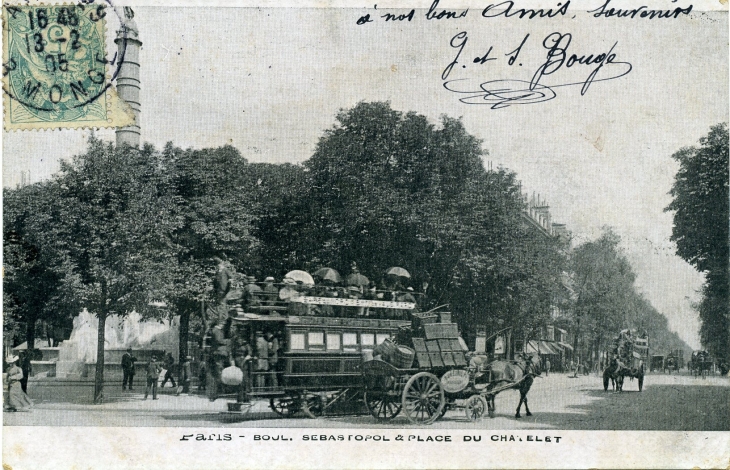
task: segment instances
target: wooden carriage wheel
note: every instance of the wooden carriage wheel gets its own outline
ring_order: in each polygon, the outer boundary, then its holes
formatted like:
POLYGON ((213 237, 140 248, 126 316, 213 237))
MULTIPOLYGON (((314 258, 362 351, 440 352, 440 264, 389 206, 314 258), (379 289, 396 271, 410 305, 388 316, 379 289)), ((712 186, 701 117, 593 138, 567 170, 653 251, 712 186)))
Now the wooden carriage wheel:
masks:
POLYGON ((402 402, 402 406, 409 420, 415 424, 431 424, 440 416, 445 406, 445 396, 443 388, 439 380, 435 375, 425 372, 420 372, 411 377, 406 384, 403 391, 402 402))
POLYGON ((319 394, 311 393, 305 393, 302 400, 302 411, 308 416, 313 419, 319 418, 323 415, 326 401, 326 397, 319 394))
POLYGON ((301 408, 301 403, 298 397, 289 396, 270 398, 270 408, 277 414, 284 417, 289 417, 297 413, 301 408))
POLYGON ((393 396, 387 392, 364 391, 364 401, 370 413, 377 419, 381 421, 384 421, 392 419, 399 414, 403 406, 397 396, 393 396))
POLYGON ((480 419, 488 410, 488 406, 487 402, 485 398, 478 394, 474 394, 467 399, 465 403, 465 412, 466 416, 469 421, 476 421, 480 419))

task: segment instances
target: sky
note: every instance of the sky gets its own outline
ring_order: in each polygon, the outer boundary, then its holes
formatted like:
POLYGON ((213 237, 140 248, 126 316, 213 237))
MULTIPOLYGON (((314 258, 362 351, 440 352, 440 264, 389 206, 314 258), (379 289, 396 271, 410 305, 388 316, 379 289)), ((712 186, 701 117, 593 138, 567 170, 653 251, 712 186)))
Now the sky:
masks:
MULTIPOLYGON (((622 249, 636 271, 638 288, 669 321, 670 328, 694 348, 699 348, 698 317, 691 304, 698 301, 703 276, 675 255, 671 241, 672 215, 663 211, 672 199, 669 193, 678 165, 670 156, 682 147, 693 145, 716 123, 728 121, 728 70, 727 13, 695 13, 682 19, 659 21, 621 21, 591 18, 583 11, 551 19, 482 18, 480 8, 457 20, 426 21, 425 10, 417 10, 411 22, 385 22, 380 16, 389 11, 381 8, 300 9, 137 7, 135 19, 144 45, 141 52, 142 139, 160 148, 168 141, 187 149, 234 144, 250 162, 299 163, 310 157, 321 134, 334 124, 337 111, 363 101, 389 101, 394 109, 422 113, 436 124, 442 114, 462 118, 467 131, 483 140, 485 163, 515 170, 525 191, 547 200, 554 222, 565 223, 578 243, 597 238, 607 225, 622 237, 622 249), (582 96, 580 86, 555 86, 585 81, 597 65, 565 64, 539 82, 551 86, 556 98, 549 101, 493 109, 487 105, 468 105, 458 100, 466 96, 445 90, 441 76, 458 51, 449 42, 463 31, 468 39, 448 78, 464 91, 478 90, 479 83, 494 80, 530 80, 547 58, 543 42, 551 33, 572 34, 567 53, 583 56, 612 52, 614 64, 604 65, 595 79, 619 75, 631 65, 630 73, 612 80, 594 81, 582 96), (529 36, 512 66, 505 55, 517 48, 529 32, 529 36), (373 22, 358 26, 356 20, 369 12, 373 22), (474 63, 491 48, 487 62, 474 63)), ((58 162, 84 150, 90 129, 36 132, 3 132, 3 186, 14 187, 26 171, 34 183, 58 171, 58 162)), ((113 129, 96 130, 97 137, 113 140, 113 129)), ((108 31, 116 30, 111 18, 108 31)))

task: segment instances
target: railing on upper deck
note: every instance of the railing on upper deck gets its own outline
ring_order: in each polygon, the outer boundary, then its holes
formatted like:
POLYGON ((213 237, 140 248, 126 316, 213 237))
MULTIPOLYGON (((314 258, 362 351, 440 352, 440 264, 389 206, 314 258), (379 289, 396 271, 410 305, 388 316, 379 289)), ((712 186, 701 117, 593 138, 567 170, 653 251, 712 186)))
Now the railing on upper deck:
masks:
POLYGON ((361 293, 353 297, 348 296, 348 289, 338 287, 318 286, 310 288, 285 284, 279 284, 275 292, 266 290, 246 292, 244 288, 240 298, 229 299, 229 307, 240 313, 255 313, 267 315, 288 315, 357 318, 361 317, 399 320, 407 318, 409 312, 417 309, 419 303, 407 300, 414 299, 421 294, 410 292, 384 291, 366 291, 365 297, 361 293), (282 299, 283 294, 287 297, 282 299), (389 298, 395 300, 384 300, 389 298))

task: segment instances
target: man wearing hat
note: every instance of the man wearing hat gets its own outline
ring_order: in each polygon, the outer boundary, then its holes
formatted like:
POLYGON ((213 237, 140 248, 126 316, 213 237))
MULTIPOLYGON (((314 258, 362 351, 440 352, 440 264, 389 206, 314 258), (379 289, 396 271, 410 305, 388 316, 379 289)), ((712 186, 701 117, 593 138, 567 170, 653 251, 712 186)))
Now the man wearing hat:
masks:
POLYGON ((257 359, 256 370, 259 374, 257 376, 257 387, 264 387, 266 380, 266 373, 269 369, 269 345, 267 340, 265 339, 262 331, 256 331, 256 353, 257 359))
MULTIPOLYGON (((345 313, 346 316, 351 317, 360 317, 364 315, 364 307, 347 307, 345 313)), ((349 286, 347 289, 348 298, 353 299, 362 299, 362 293, 359 287, 355 286, 349 286)))
POLYGON ((133 390, 133 380, 135 373, 135 363, 138 359, 132 355, 132 348, 128 348, 124 355, 122 357, 123 381, 123 390, 126 390, 127 385, 129 386, 129 390, 133 390))
POLYGON ((191 372, 191 356, 187 355, 184 360, 180 366, 180 372, 179 381, 182 387, 181 389, 179 386, 176 395, 178 395, 182 392, 183 393, 190 394, 191 372))
POLYGON ((245 309, 253 307, 255 309, 261 305, 260 298, 262 291, 261 287, 256 284, 256 280, 255 276, 247 276, 246 279, 247 284, 245 286, 243 290, 243 304, 245 309))
POLYGON ((152 356, 146 367, 146 378, 147 380, 145 393, 144 398, 146 400, 149 394, 150 390, 152 390, 153 400, 157 400, 157 384, 161 369, 160 365, 157 361, 157 356, 152 356))
MULTIPOLYGON (((278 293, 278 289, 274 284, 275 280, 274 277, 269 276, 264 279, 264 285, 262 294, 264 306, 272 306, 276 302, 278 293)), ((271 309, 263 309, 263 313, 271 314, 274 311, 271 309)))

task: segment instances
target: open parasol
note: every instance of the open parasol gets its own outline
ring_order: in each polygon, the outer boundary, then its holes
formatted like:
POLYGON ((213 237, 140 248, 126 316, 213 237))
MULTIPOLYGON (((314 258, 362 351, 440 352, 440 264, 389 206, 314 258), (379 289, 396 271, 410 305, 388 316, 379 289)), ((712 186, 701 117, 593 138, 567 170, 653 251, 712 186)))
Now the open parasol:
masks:
POLYGON ((342 282, 342 278, 338 272, 334 268, 325 267, 318 270, 314 273, 314 276, 324 281, 330 281, 334 283, 338 283, 342 282))
POLYGON ((399 277, 406 278, 410 279, 411 277, 410 273, 405 269, 401 267, 392 267, 387 269, 385 273, 386 275, 399 277))
POLYGON ((310 274, 304 271, 300 270, 293 270, 286 274, 285 278, 289 278, 295 281, 300 282, 305 285, 315 285, 314 280, 310 274))
POLYGON ((348 286, 368 286, 370 281, 367 277, 359 273, 354 273, 347 276, 346 282, 348 286))

